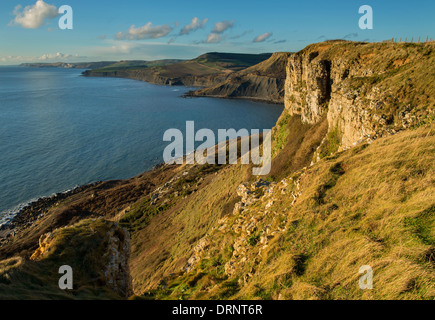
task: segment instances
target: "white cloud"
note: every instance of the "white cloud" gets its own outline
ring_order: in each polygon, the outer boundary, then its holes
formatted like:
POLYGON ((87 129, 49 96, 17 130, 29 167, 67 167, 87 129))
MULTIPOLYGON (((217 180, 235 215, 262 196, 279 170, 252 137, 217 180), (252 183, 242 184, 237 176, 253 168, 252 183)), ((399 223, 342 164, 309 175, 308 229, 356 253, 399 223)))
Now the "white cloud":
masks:
POLYGON ((220 34, 224 32, 228 29, 233 27, 234 25, 234 20, 230 20, 232 21, 224 21, 216 23, 212 31, 212 33, 216 33, 220 34))
POLYGON ((40 58, 39 56, 39 60, 48 60, 61 59, 66 60, 72 58, 76 58, 80 56, 77 54, 73 55, 69 54, 65 54, 58 52, 54 54, 43 54, 40 58))
POLYGON ((12 55, 4 56, 0 56, 0 64, 17 64, 21 63, 42 62, 64 62, 82 60, 84 60, 88 57, 84 56, 81 56, 77 54, 66 54, 58 52, 56 53, 47 53, 40 56, 22 56, 18 55, 16 56, 12 55))
POLYGON ((263 42, 269 38, 274 34, 272 33, 265 33, 263 34, 262 34, 256 37, 253 41, 254 42, 263 42))
POLYGON ((206 43, 219 43, 221 40, 221 35, 216 33, 210 33, 207 38, 206 43))
POLYGON ((210 34, 208 36, 206 40, 207 41, 202 41, 198 43, 220 43, 222 40, 222 34, 227 30, 233 27, 234 25, 234 20, 229 21, 228 20, 224 21, 215 23, 214 27, 210 34))
POLYGON ((0 58, 1 62, 14 63, 18 63, 23 61, 21 60, 25 59, 21 56, 15 56, 9 55, 7 56, 3 56, 0 58))
POLYGON ((35 29, 41 27, 44 23, 45 19, 55 18, 59 15, 58 10, 55 6, 48 4, 41 0, 39 0, 33 5, 27 6, 21 11, 22 6, 20 5, 16 6, 13 13, 14 13, 15 17, 10 24, 19 25, 24 28, 31 29, 35 29))
POLYGON ((113 55, 120 54, 130 54, 135 48, 139 47, 139 43, 134 43, 122 41, 123 42, 116 41, 112 40, 114 41, 108 41, 108 43, 113 45, 95 47, 94 49, 94 53, 99 56, 113 55))
POLYGON ((202 20, 198 19, 200 18, 194 17, 191 22, 191 23, 183 27, 179 35, 186 35, 190 33, 199 29, 200 28, 204 28, 208 20, 208 17, 202 20))
POLYGON ((147 39, 155 39, 163 37, 170 33, 173 29, 169 24, 157 26, 152 26, 152 22, 148 22, 146 25, 137 28, 133 25, 124 33, 119 31, 116 35, 117 39, 140 40, 147 39))

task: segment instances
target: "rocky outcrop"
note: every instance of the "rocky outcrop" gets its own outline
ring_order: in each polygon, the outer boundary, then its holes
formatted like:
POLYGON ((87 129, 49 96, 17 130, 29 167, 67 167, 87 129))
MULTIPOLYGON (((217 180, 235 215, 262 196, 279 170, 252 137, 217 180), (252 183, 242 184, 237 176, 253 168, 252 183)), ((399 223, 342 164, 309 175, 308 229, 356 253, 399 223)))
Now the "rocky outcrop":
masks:
POLYGON ((303 50, 290 56, 288 61, 285 88, 285 107, 291 115, 299 114, 306 123, 317 123, 326 113, 330 131, 338 131, 341 137, 341 147, 346 148, 362 140, 372 139, 407 128, 432 117, 434 113, 434 98, 427 81, 434 72, 434 43, 418 44, 370 43, 357 43, 341 41, 331 41, 309 46, 303 50))
POLYGON ((285 103, 286 108, 290 110, 290 114, 301 114, 303 120, 310 123, 314 123, 320 120, 327 107, 331 94, 331 62, 326 60, 314 59, 320 54, 317 52, 306 52, 308 53, 296 54, 289 57, 287 68, 287 75, 285 89, 286 92, 285 103))
POLYGON ((286 75, 285 70, 289 53, 274 53, 269 59, 244 70, 230 74, 224 79, 224 81, 213 86, 188 93, 191 96, 204 96, 224 98, 241 98, 266 101, 276 103, 283 103, 284 99, 284 87, 286 75))
MULTIPOLYGON (((128 231, 120 227, 114 222, 105 221, 102 219, 93 219, 91 220, 84 220, 73 226, 57 229, 41 236, 39 242, 39 246, 30 258, 31 260, 48 262, 55 261, 60 261, 62 264, 71 266, 74 272, 74 278, 80 279, 88 285, 96 281, 91 279, 98 275, 98 286, 102 284, 122 297, 129 297, 132 293, 132 282, 129 270, 130 242, 130 237, 128 231), (82 265, 82 261, 87 261, 85 268, 82 265)), ((80 289, 80 285, 76 285, 76 289, 80 289)))
POLYGON ((218 220, 216 226, 212 228, 210 232, 198 241, 188 262, 182 271, 189 273, 200 267, 201 262, 210 258, 218 252, 224 252, 229 244, 232 249, 231 255, 223 266, 224 273, 228 278, 239 277, 238 284, 243 285, 247 284, 256 273, 263 255, 268 249, 271 242, 287 231, 287 224, 288 212, 302 193, 300 182, 305 175, 306 167, 291 178, 286 178, 277 183, 260 179, 252 183, 244 183, 238 186, 237 191, 240 201, 235 204, 232 213, 218 220), (280 197, 289 197, 291 201, 288 207, 283 211, 276 210, 276 204, 280 202, 280 197), (218 242, 222 235, 234 234, 233 240, 229 243, 218 242))

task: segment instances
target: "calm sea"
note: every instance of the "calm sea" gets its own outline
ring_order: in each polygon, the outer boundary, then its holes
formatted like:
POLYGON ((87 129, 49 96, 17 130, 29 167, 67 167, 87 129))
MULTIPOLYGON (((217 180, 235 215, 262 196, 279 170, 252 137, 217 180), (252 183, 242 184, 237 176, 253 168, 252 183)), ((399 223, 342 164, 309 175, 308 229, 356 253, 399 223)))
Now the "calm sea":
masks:
POLYGON ((160 86, 127 79, 107 78, 88 78, 80 76, 83 70, 46 68, 0 67, 0 221, 22 205, 43 196, 47 196, 81 185, 101 180, 129 178, 149 169, 162 161, 163 150, 169 144, 162 139, 164 131, 170 128, 178 128, 185 133, 185 121, 195 120, 195 129, 208 128, 213 130, 234 128, 259 129, 272 128, 282 111, 283 106, 248 101, 206 98, 182 98, 183 93, 193 88, 160 86))

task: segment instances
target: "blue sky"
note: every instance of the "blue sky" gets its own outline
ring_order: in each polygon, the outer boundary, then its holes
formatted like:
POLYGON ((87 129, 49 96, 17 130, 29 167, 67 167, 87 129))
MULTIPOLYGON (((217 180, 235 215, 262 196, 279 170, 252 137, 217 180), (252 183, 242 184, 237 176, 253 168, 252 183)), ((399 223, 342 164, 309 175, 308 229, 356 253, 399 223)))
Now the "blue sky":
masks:
POLYGON ((297 51, 312 43, 330 39, 342 39, 366 41, 379 41, 393 38, 435 38, 435 0, 408 1, 396 0, 360 0, 326 1, 322 0, 298 1, 287 0, 247 1, 242 0, 184 1, 162 0, 158 1, 136 0, 114 1, 54 0, 26 0, 0 0, 0 65, 15 64, 23 62, 84 61, 178 58, 188 59, 210 51, 256 53, 282 51, 297 51), (73 30, 61 30, 58 26, 59 17, 55 12, 61 5, 70 5, 73 10, 73 30), (370 30, 361 30, 357 24, 361 16, 357 11, 361 5, 369 5, 373 8, 374 28, 370 30))

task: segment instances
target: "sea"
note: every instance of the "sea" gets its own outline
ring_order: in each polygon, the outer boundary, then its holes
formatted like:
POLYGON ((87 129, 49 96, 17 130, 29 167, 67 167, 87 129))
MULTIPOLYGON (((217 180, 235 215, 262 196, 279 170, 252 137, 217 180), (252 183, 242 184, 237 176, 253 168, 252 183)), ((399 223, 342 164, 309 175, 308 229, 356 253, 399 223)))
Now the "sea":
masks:
POLYGON ((217 136, 217 129, 272 129, 283 109, 282 105, 264 103, 245 100, 206 98, 185 98, 183 93, 196 88, 161 86, 131 79, 83 77, 80 69, 6 67, 0 67, 0 226, 8 221, 19 209, 35 200, 97 181, 129 178, 151 169, 155 165, 163 162, 163 151, 170 142, 163 142, 163 133, 172 127, 185 132, 186 121, 194 121, 195 129, 207 128, 213 130, 217 136))

